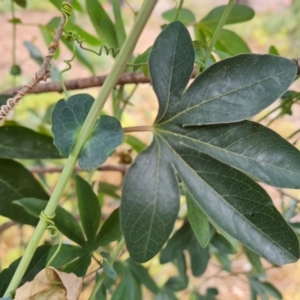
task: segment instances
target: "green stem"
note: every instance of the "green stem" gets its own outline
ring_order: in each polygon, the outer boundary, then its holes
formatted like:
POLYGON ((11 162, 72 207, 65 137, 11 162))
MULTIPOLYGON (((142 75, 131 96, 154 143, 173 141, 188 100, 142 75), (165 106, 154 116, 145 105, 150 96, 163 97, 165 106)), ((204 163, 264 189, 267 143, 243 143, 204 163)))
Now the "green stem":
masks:
MULTIPOLYGON (((80 132, 76 143, 69 157, 58 181, 44 211, 46 215, 51 215, 54 213, 63 192, 70 178, 77 161, 80 152, 84 144, 90 135, 95 123, 99 117, 102 109, 111 91, 115 85, 120 75, 124 69, 127 61, 131 56, 138 39, 146 24, 158 0, 145 0, 135 22, 131 32, 124 44, 116 60, 111 72, 105 81, 101 91, 89 112, 80 132)), ((40 220, 30 240, 18 267, 5 293, 5 297, 11 295, 17 288, 22 279, 48 224, 44 220, 40 220)))
POLYGON ((229 0, 229 1, 223 14, 218 24, 211 41, 208 47, 206 54, 204 58, 204 63, 206 66, 206 64, 213 49, 221 33, 222 29, 225 24, 228 17, 236 1, 237 0, 229 0))
MULTIPOLYGON (((118 244, 111 257, 111 258, 108 263, 110 267, 111 266, 112 266, 114 262, 118 256, 121 250, 125 243, 124 238, 122 238, 120 242, 118 244)), ((106 277, 106 274, 103 272, 101 276, 97 282, 93 291, 89 299, 90 300, 96 300, 97 293, 106 277)))
POLYGON ((127 127, 123 128, 124 133, 137 132, 152 131, 153 131, 153 127, 151 126, 135 126, 133 127, 127 127))
POLYGON ((180 0, 179 6, 178 6, 176 15, 175 20, 175 21, 179 19, 180 15, 184 0, 180 0))

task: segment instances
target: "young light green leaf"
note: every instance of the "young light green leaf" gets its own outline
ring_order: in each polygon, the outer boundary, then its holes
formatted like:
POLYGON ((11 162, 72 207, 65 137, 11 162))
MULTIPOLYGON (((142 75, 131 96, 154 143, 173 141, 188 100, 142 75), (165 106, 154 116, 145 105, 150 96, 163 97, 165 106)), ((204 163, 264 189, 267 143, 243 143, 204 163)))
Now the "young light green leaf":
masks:
POLYGON ((142 152, 134 162, 126 176, 123 189, 121 204, 121 215, 122 229, 125 239, 127 248, 132 258, 138 262, 144 262, 152 258, 162 247, 167 240, 171 232, 179 210, 179 191, 177 178, 174 170, 171 164, 173 153, 166 147, 155 141, 154 141, 149 148, 142 152))
MULTIPOLYGON (((191 10, 184 8, 182 8, 180 12, 179 19, 179 21, 186 25, 196 24, 196 18, 194 14, 191 10)), ((174 21, 177 14, 177 9, 170 9, 172 10, 165 11, 162 15, 162 17, 166 20, 170 22, 174 21)))
POLYGON ((36 132, 30 129, 24 127, 16 126, 2 126, 0 129, 0 157, 3 158, 30 159, 37 159, 58 158, 62 158, 53 144, 53 139, 50 137, 36 132))
POLYGON ((170 108, 176 103, 178 103, 187 84, 191 76, 193 69, 195 55, 192 41, 188 32, 181 22, 177 21, 165 27, 154 43, 149 59, 149 65, 151 78, 154 90, 159 100, 160 104, 158 115, 156 119, 156 123, 162 122, 166 119, 169 119, 171 113, 170 108))
MULTIPOLYGON (((58 205, 55 212, 55 216, 53 220, 55 224, 59 231, 71 240, 82 246, 85 244, 85 241, 82 230, 73 215, 58 205)), ((35 217, 39 218, 40 214, 45 208, 47 203, 46 201, 34 198, 24 198, 19 200, 14 201, 13 203, 17 204, 24 208, 26 212, 35 217)))
MULTIPOLYGON (((235 4, 230 12, 225 24, 232 24, 236 23, 243 22, 250 20, 254 17, 255 13, 253 9, 247 6, 239 4, 235 4)), ((207 25, 210 25, 217 26, 226 8, 226 5, 222 5, 224 6, 219 6, 210 11, 199 23, 207 25)))
POLYGON ((103 270, 108 277, 114 280, 116 280, 117 276, 117 274, 115 270, 114 271, 113 267, 108 264, 106 260, 104 260, 102 264, 103 270))
MULTIPOLYGON (((222 29, 218 40, 215 46, 215 50, 214 52, 222 59, 241 54, 250 53, 252 52, 244 40, 238 35, 232 31, 230 31, 226 29, 222 29)), ((203 33, 206 37, 208 41, 211 41, 215 31, 215 28, 210 26, 202 26, 198 25, 198 30, 203 32, 203 33)))
MULTIPOLYGON (((54 137, 54 143, 59 150, 62 156, 68 156, 71 152, 76 142, 78 134, 89 111, 93 103, 94 99, 89 94, 79 94, 70 97, 67 101, 63 100, 58 101, 53 111, 52 118, 52 130, 54 137)), ((82 150, 79 157, 79 166, 84 169, 87 170, 98 167, 100 165, 104 162, 112 150, 122 143, 123 137, 123 131, 118 120, 109 116, 102 116, 95 125, 94 130, 82 150)))
POLYGON ((121 227, 120 226, 119 209, 115 209, 104 223, 101 228, 95 239, 95 242, 93 248, 95 250, 100 246, 104 246, 109 244, 110 243, 119 239, 122 235, 121 227))
POLYGON ((237 123, 208 126, 185 128, 175 127, 174 125, 164 128, 163 136, 171 146, 175 146, 180 143, 193 148, 198 151, 206 153, 215 158, 259 179, 260 180, 274 186, 290 188, 300 188, 300 172, 298 167, 300 163, 300 157, 299 150, 294 147, 276 133, 260 124, 248 121, 237 123))
POLYGON ((104 42, 112 47, 116 48, 118 47, 118 43, 115 28, 110 18, 99 2, 98 0, 86 0, 86 9, 92 23, 100 39, 104 41, 104 42))
POLYGON ((269 49, 268 53, 274 55, 279 56, 280 55, 278 51, 275 46, 274 47, 273 45, 269 47, 269 49))
POLYGON ((49 196, 47 194, 29 171, 25 168, 19 163, 12 160, 4 159, 0 159, 0 192, 1 196, 0 207, 0 213, 1 215, 9 218, 21 223, 36 226, 38 219, 25 212, 24 212, 23 208, 15 206, 12 202, 16 200, 28 197, 35 197, 39 199, 48 200, 49 196))
POLYGON ((115 23, 115 28, 116 36, 118 44, 118 47, 121 48, 126 38, 126 33, 124 24, 122 16, 121 7, 119 0, 112 0, 113 11, 114 15, 115 23))
POLYGON ((76 190, 78 202, 78 206, 81 219, 82 226, 86 235, 88 244, 92 246, 96 239, 96 235, 100 225, 101 212, 101 208, 97 197, 94 193, 91 186, 83 179, 77 175, 76 178, 76 190))
POLYGON ((210 230, 209 223, 206 216, 196 203, 194 201, 192 197, 187 193, 186 196, 187 209, 189 222, 198 241, 202 248, 204 248, 208 245, 210 238, 210 230))
POLYGON ((146 148, 147 146, 146 144, 137 138, 131 135, 127 135, 125 136, 125 140, 124 142, 130 145, 135 151, 139 153, 140 152, 146 148))

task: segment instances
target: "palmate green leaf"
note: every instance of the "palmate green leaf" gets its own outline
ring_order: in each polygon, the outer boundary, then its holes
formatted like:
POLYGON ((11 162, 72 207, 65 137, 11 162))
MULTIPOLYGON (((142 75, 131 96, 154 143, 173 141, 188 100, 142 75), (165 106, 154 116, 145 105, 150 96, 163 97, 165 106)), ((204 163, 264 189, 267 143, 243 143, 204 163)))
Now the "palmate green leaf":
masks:
POLYGON ((139 262, 143 262, 152 258, 162 247, 171 233, 179 210, 179 190, 177 178, 174 170, 171 164, 173 154, 164 144, 154 141, 150 146, 138 156, 126 176, 122 193, 121 210, 121 217, 122 229, 128 250, 135 261, 139 262))
MULTIPOLYGON (((55 212, 55 216, 53 220, 55 224, 59 231, 71 240, 82 246, 85 244, 85 239, 81 228, 76 220, 71 213, 70 213, 63 208, 58 206, 55 212)), ((12 202, 24 208, 26 212, 35 217, 39 218, 41 211, 45 209, 47 203, 46 201, 34 198, 25 198, 12 202)))
MULTIPOLYGON (((225 24, 232 24, 236 23, 243 22, 250 20, 254 17, 255 13, 253 9, 247 6, 239 4, 235 4, 230 12, 225 24)), ((216 26, 219 22, 226 8, 226 5, 222 5, 224 6, 219 6, 210 11, 199 23, 201 23, 207 25, 212 25, 216 26)))
POLYGON ((299 171, 300 159, 299 150, 294 147, 275 132, 257 123, 249 121, 245 121, 237 123, 208 126, 183 128, 174 124, 165 127, 161 132, 171 146, 175 146, 179 143, 208 154, 213 157, 259 179, 260 180, 274 186, 290 188, 300 188, 300 169, 299 171))
MULTIPOLYGON (((281 96, 294 80, 296 73, 296 67, 295 63, 287 59, 270 55, 264 55, 247 54, 241 55, 221 61, 211 66, 197 77, 182 97, 180 102, 171 97, 169 102, 157 95, 161 106, 166 111, 163 118, 158 115, 155 123, 160 125, 175 124, 182 126, 236 122, 250 117, 256 114, 272 103, 281 96)), ((150 69, 151 76, 156 76, 160 69, 157 65, 155 70, 150 69)), ((153 80, 153 87, 156 91, 156 82, 153 80)), ((150 58, 155 54, 151 53, 150 58)), ((159 56, 156 61, 160 61, 159 56)))
POLYGON ((88 245, 92 246, 96 239, 96 235, 100 225, 101 212, 101 208, 99 203, 98 198, 93 191, 91 185, 83 179, 77 175, 76 178, 76 190, 78 202, 78 206, 81 220, 81 223, 87 238, 88 245))
POLYGON ((36 132, 30 129, 24 127, 16 126, 4 126, 0 128, 0 157, 3 158, 29 159, 33 159, 62 158, 53 143, 53 139, 50 137, 36 132))
POLYGON ((265 191, 251 179, 237 170, 216 160, 205 154, 200 153, 187 148, 185 149, 176 149, 178 156, 175 167, 186 187, 193 199, 210 218, 233 237, 237 239, 254 251, 272 262, 280 265, 286 263, 290 263, 298 260, 299 254, 299 243, 294 233, 273 205, 271 200, 265 191))
POLYGON ((117 209, 112 212, 108 218, 104 223, 101 228, 95 239, 95 242, 93 248, 95 250, 100 246, 105 246, 114 241, 118 240, 122 235, 121 227, 120 226, 119 209, 117 209))
POLYGON ((242 55, 216 63, 198 76, 183 95, 184 85, 188 80, 193 63, 190 59, 191 41, 189 34, 180 22, 174 22, 165 28, 155 42, 149 60, 150 71, 154 89, 159 99, 159 111, 153 128, 154 138, 152 144, 138 156, 125 178, 121 206, 121 219, 123 232, 128 250, 132 258, 141 263, 153 257, 166 241, 171 232, 178 211, 179 197, 177 176, 179 177, 194 201, 214 224, 261 256, 276 264, 284 264, 296 261, 299 256, 299 245, 296 235, 275 208, 266 192, 249 177, 237 169, 266 182, 278 186, 299 187, 299 151, 270 130, 248 121, 238 123, 204 126, 198 125, 236 122, 254 115, 282 95, 295 78, 296 68, 294 63, 286 59, 268 55, 242 55))
POLYGON ((15 206, 12 202, 16 200, 28 197, 33 197, 44 200, 48 200, 49 196, 47 194, 29 171, 25 168, 19 163, 12 160, 6 159, 0 159, 0 193, 1 197, 0 206, 0 214, 23 224, 36 225, 38 221, 38 219, 25 212, 24 212, 23 208, 15 206))
MULTIPOLYGON (((87 94, 79 94, 70 97, 67 101, 63 100, 58 101, 53 111, 52 118, 52 130, 54 137, 54 143, 59 150, 62 156, 66 157, 70 154, 76 142, 78 134, 93 103, 94 98, 87 94)), ((96 168, 104 162, 108 156, 116 147, 122 143, 123 139, 123 131, 118 120, 109 116, 102 116, 97 122, 92 133, 81 151, 79 158, 79 166, 85 170, 96 168)))

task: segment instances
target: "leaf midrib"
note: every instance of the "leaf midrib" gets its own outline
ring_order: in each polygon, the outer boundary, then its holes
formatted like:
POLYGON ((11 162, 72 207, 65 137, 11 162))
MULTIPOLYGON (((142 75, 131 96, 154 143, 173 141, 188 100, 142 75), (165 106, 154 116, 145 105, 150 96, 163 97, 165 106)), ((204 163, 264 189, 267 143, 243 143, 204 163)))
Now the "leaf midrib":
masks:
MULTIPOLYGON (((229 153, 234 156, 242 157, 244 159, 250 160, 252 161, 261 163, 273 168, 280 170, 283 170, 292 174, 298 176, 299 174, 290 170, 284 169, 272 164, 265 162, 260 161, 248 156, 244 156, 238 153, 229 151, 224 148, 218 147, 217 146, 194 139, 191 138, 185 135, 183 135, 179 133, 174 133, 171 131, 164 130, 159 128, 160 127, 155 127, 159 130, 158 131, 164 132, 164 133, 176 136, 176 138, 180 137, 186 139, 193 141, 193 142, 205 145, 215 149, 229 153)), ((185 144, 186 143, 181 142, 181 144, 188 148, 194 149, 195 150, 199 152, 201 152, 197 149, 185 144)), ((208 155, 206 152, 203 152, 204 153, 208 155)), ((221 162, 225 164, 227 163, 223 162, 221 162)))
MULTIPOLYGON (((286 72, 293 67, 290 67, 278 73, 274 74, 274 76, 270 76, 263 79, 264 80, 256 81, 255 83, 249 84, 234 90, 231 90, 231 91, 206 100, 199 103, 186 109, 181 111, 177 114, 173 116, 167 120, 161 123, 159 123, 159 120, 154 124, 159 125, 167 124, 172 121, 172 120, 177 118, 181 115, 184 114, 193 109, 198 108, 205 104, 217 99, 224 97, 236 92, 247 88, 260 83, 274 77, 286 72)), ((186 92, 181 98, 182 101, 182 99, 188 91, 188 89, 186 92)), ((166 109, 168 108, 167 106, 166 109)), ((201 124, 196 124, 199 125, 201 124)))
MULTIPOLYGON (((240 216, 240 218, 247 222, 248 224, 259 232, 260 232, 262 236, 267 237, 267 240, 271 241, 280 248, 284 250, 284 253, 288 253, 290 257, 297 258, 293 254, 289 252, 279 244, 278 244, 270 237, 265 233, 258 228, 246 218, 237 210, 229 203, 224 199, 222 202, 234 211, 240 216)), ((160 134, 157 134, 165 143, 170 150, 174 153, 174 155, 178 157, 178 159, 182 161, 187 167, 191 172, 195 173, 198 178, 207 186, 212 190, 212 192, 222 199, 223 199, 223 196, 221 195, 210 185, 200 176, 199 176, 197 172, 188 165, 181 157, 171 146, 160 134)), ((195 201, 196 205, 197 205, 204 211, 205 211, 199 204, 197 201, 195 201)), ((192 197, 194 199, 191 193, 187 187, 186 187, 189 193, 192 197)), ((180 172, 176 169, 178 174, 180 175, 180 172)))

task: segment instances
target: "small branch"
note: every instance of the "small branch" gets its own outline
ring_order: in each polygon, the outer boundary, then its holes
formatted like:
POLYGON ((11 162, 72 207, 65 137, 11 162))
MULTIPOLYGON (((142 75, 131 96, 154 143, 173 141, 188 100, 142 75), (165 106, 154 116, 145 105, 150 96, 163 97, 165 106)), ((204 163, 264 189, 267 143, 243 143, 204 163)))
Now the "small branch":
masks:
POLYGON ((300 75, 300 58, 296 59, 292 59, 296 64, 298 69, 297 70, 297 75, 300 75))
MULTIPOLYGON (((28 168, 30 172, 38 174, 49 173, 58 173, 62 172, 63 168, 63 166, 60 166, 56 167, 32 167, 28 168)), ((101 171, 114 171, 118 172, 125 173, 127 172, 130 166, 131 165, 104 165, 106 166, 101 166, 96 170, 101 171)), ((77 172, 78 172, 85 171, 78 167, 75 167, 74 171, 77 172)))
POLYGON ((18 223, 14 221, 10 221, 6 223, 4 223, 4 224, 0 226, 0 235, 7 229, 13 226, 18 224, 18 223))
POLYGON ((123 128, 124 133, 137 132, 141 132, 148 131, 152 132, 153 130, 152 126, 136 126, 132 127, 127 127, 123 128))
MULTIPOLYGON (((29 93, 29 91, 35 87, 39 82, 44 81, 46 82, 49 77, 50 79, 51 73, 49 69, 48 69, 51 64, 51 61, 54 54, 59 45, 59 40, 62 35, 64 26, 66 19, 64 15, 62 15, 60 23, 55 35, 54 39, 48 49, 48 54, 46 55, 40 68, 36 73, 34 77, 29 84, 22 87, 17 88, 17 92, 16 92, 14 97, 7 100, 6 105, 2 105, 0 109, 0 126, 4 122, 8 115, 21 100, 25 95, 29 93)), ((69 0, 66 2, 71 3, 71 0, 69 0)))
MULTIPOLYGON (((85 78, 70 80, 64 82, 67 90, 73 90, 84 89, 94 87, 98 87, 103 85, 107 76, 107 75, 103 76, 93 76, 85 78)), ((119 78, 116 85, 137 84, 146 84, 151 82, 151 78, 140 73, 123 73, 119 78)), ((62 88, 60 82, 50 82, 36 86, 27 93, 30 94, 35 94, 51 92, 57 92, 62 93, 62 88)), ((10 95, 14 95, 19 91, 20 87, 10 89, 1 93, 4 94, 10 95)), ((192 78, 196 78, 196 68, 192 74, 192 78)))

